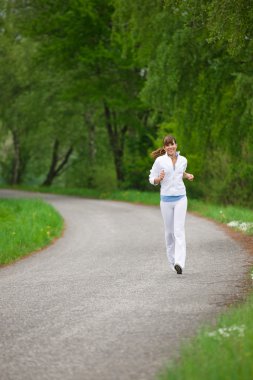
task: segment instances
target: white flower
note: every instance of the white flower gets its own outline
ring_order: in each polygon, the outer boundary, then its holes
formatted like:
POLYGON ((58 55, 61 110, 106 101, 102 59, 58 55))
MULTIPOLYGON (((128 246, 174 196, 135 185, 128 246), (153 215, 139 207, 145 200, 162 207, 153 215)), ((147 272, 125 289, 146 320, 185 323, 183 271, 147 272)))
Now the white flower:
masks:
POLYGON ((232 221, 227 224, 230 227, 234 227, 240 229, 240 230, 245 232, 247 231, 253 227, 253 223, 247 222, 232 221))
POLYGON ((238 227, 239 226, 239 222, 237 221, 232 221, 227 224, 227 225, 231 227, 238 227))
POLYGON ((239 325, 241 326, 232 325, 234 326, 219 328, 218 330, 207 333, 207 336, 211 337, 215 337, 219 338, 222 337, 227 338, 231 336, 233 333, 233 335, 237 334, 239 337, 243 337, 244 335, 245 325, 239 325))

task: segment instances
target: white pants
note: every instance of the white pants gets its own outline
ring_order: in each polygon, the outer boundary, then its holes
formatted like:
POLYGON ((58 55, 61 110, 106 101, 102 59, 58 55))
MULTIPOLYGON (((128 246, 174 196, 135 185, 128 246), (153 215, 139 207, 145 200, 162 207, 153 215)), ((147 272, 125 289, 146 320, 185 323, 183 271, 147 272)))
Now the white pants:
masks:
POLYGON ((185 265, 186 252, 185 231, 185 222, 187 207, 187 198, 186 196, 175 202, 165 202, 161 201, 160 206, 165 228, 165 234, 166 250, 169 263, 172 268, 175 264, 179 264, 183 269, 185 265))

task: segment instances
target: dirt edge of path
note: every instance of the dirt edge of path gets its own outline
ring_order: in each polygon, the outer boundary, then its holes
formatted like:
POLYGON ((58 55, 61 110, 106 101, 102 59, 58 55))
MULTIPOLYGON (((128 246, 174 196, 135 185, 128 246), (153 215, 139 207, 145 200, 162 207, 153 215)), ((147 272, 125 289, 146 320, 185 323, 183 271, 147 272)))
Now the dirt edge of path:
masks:
POLYGON ((239 246, 249 254, 249 259, 246 265, 248 269, 248 276, 242 280, 238 286, 240 289, 239 293, 230 299, 226 304, 226 306, 231 306, 238 303, 245 301, 247 297, 252 290, 252 285, 253 285, 252 281, 253 279, 250 275, 253 263, 253 235, 248 235, 239 230, 237 230, 213 219, 202 215, 197 212, 193 211, 187 211, 192 215, 209 221, 215 224, 229 236, 233 240, 239 244, 239 246))

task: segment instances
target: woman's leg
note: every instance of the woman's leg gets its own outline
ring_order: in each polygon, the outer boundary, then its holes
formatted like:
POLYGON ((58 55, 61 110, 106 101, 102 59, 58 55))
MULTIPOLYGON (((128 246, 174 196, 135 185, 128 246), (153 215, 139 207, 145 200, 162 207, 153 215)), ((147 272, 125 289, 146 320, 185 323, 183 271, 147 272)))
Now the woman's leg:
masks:
POLYGON ((174 201, 173 203, 169 202, 164 202, 160 202, 161 211, 164 223, 165 231, 165 236, 166 250, 168 261, 172 268, 174 268, 175 260, 175 249, 174 228, 174 201))
POLYGON ((186 253, 185 231, 185 222, 187 207, 187 198, 185 195, 185 197, 178 201, 173 204, 175 204, 174 213, 174 227, 175 249, 175 264, 179 264, 183 269, 185 265, 186 253))

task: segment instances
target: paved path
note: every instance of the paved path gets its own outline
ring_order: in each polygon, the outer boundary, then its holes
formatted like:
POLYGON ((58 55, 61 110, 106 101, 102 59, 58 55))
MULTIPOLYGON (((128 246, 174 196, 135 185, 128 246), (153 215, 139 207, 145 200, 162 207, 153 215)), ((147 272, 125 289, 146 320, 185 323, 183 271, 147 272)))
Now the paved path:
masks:
MULTIPOLYGON (((245 276, 248 270, 249 256, 214 224, 191 215, 187 216, 187 235, 188 249, 187 268, 181 277, 168 269, 164 248, 163 227, 159 208, 116 202, 37 194, 55 206, 67 221, 65 235, 49 248, 7 267, 0 268, 0 380, 151 380, 176 354, 181 340, 194 334, 203 321, 211 321, 224 307, 226 303, 242 294, 245 276)), ((0 196, 35 196, 30 193, 1 190, 0 196)))

